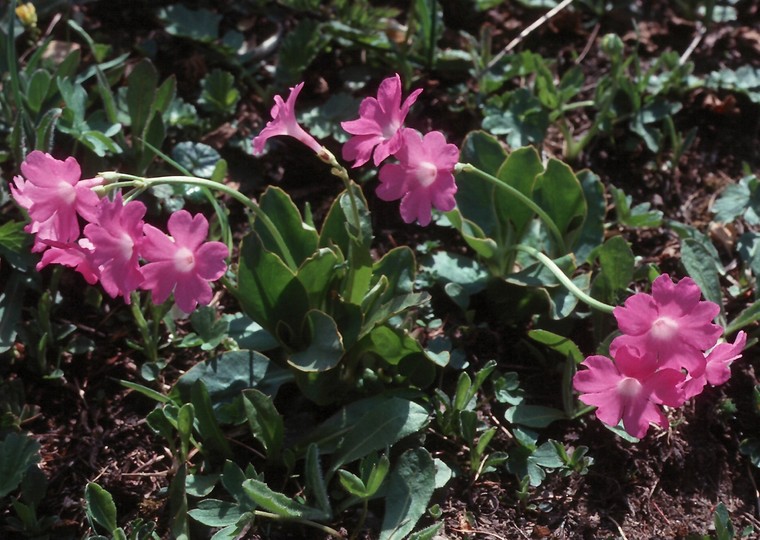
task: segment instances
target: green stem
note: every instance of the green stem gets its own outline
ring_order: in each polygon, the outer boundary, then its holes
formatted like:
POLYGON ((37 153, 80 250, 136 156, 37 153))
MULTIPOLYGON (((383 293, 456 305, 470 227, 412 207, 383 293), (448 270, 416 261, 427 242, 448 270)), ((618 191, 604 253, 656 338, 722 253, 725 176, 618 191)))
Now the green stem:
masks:
POLYGON ((351 188, 351 180, 348 172, 345 167, 338 162, 336 157, 330 151, 323 147, 321 153, 317 156, 331 167, 331 173, 339 178, 343 183, 350 200, 351 207, 358 238, 361 244, 362 238, 362 232, 360 216, 357 204, 351 188))
POLYGON ((548 229, 562 254, 566 253, 567 249, 562 234, 553 219, 533 200, 512 186, 506 183, 494 176, 484 171, 469 163, 458 163, 456 166, 456 172, 464 172, 471 173, 491 183, 495 186, 509 193, 538 215, 548 229))
POLYGON ((241 203, 253 213, 256 219, 260 220, 267 230, 272 236, 284 258, 287 265, 294 270, 298 267, 288 247, 276 226, 254 201, 235 189, 221 183, 206 179, 187 176, 168 176, 148 178, 115 172, 104 172, 98 174, 108 182, 104 187, 107 191, 123 187, 134 187, 144 189, 153 185, 162 184, 168 184, 193 185, 223 192, 241 203))
POLYGON ((615 307, 593 298, 581 290, 556 264, 553 260, 543 253, 532 247, 521 244, 516 244, 515 249, 521 251, 530 255, 536 259, 552 272, 559 282, 567 288, 570 293, 589 306, 600 311, 607 313, 612 313, 615 307))
POLYGON ((150 362, 158 362, 157 329, 152 333, 142 311, 140 294, 136 291, 133 291, 130 296, 131 299, 130 306, 132 314, 143 341, 143 352, 148 358, 150 362))
POLYGON ((280 515, 260 510, 254 510, 253 513, 258 516, 280 521, 288 521, 303 524, 317 529, 333 537, 343 539, 344 536, 334 529, 325 525, 306 519, 302 518, 282 516, 280 515))

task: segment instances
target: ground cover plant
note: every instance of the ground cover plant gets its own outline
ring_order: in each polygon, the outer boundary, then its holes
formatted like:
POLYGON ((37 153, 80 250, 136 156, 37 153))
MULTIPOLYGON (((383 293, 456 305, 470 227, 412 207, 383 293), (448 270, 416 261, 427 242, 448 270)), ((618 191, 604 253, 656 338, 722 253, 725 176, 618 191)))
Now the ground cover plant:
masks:
POLYGON ((760 14, 754 2, 742 0, 676 2, 427 0, 396 1, 78 2, 40 0, 0 6, 0 406, 0 529, 7 538, 684 538, 747 538, 759 535, 760 385, 755 374, 759 298, 757 145, 760 131, 760 14))

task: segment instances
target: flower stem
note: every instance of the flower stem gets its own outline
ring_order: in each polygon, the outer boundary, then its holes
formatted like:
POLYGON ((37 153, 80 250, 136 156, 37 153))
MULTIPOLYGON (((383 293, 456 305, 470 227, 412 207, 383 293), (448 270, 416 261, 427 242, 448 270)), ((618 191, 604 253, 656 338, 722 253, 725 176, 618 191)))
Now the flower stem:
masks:
POLYGON ((143 313, 140 294, 136 291, 132 291, 131 296, 130 308, 137 327, 142 339, 143 344, 142 351, 146 356, 150 362, 158 362, 158 328, 154 320, 150 326, 143 313))
POLYGON ((516 244, 514 249, 527 253, 536 259, 552 272, 559 282, 567 288, 570 293, 589 306, 600 311, 607 313, 612 313, 615 307, 593 298, 581 290, 556 264, 553 260, 543 253, 532 247, 520 244, 516 244))
POLYGON ((278 229, 265 213, 261 209, 257 203, 237 190, 219 182, 201 178, 188 176, 167 176, 147 178, 116 172, 105 172, 98 174, 110 183, 103 187, 108 190, 124 187, 134 187, 144 189, 153 185, 162 184, 169 184, 191 185, 213 189, 224 193, 241 203, 253 213, 256 219, 260 220, 275 241, 287 264, 292 270, 296 270, 298 266, 278 229))
POLYGON ((357 204, 351 188, 351 180, 348 172, 345 167, 338 162, 336 157, 330 151, 323 147, 321 153, 317 156, 331 167, 331 173, 341 179, 344 185, 349 198, 358 238, 360 244, 362 240, 362 232, 360 216, 357 204))
POLYGON ((457 172, 464 172, 471 173, 491 183, 495 186, 509 193, 534 212, 535 212, 549 230, 561 253, 567 253, 567 249, 561 232, 552 218, 533 200, 509 184, 469 163, 457 163, 456 168, 457 172))

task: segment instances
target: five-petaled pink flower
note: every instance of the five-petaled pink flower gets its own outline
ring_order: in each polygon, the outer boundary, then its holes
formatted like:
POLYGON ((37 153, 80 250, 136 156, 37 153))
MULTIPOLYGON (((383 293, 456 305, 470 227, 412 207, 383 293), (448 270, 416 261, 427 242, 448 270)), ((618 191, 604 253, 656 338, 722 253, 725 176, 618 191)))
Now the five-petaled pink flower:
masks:
POLYGON ((674 284, 666 273, 656 278, 652 285, 652 294, 638 293, 628 298, 623 307, 615 307, 614 315, 623 334, 614 339, 610 346, 610 353, 615 358, 617 349, 624 346, 635 347, 642 353, 654 355, 661 367, 684 368, 694 377, 701 375, 706 365, 704 351, 714 346, 723 329, 718 325, 711 322, 719 312, 719 306, 713 302, 701 301, 701 291, 694 281, 687 277, 674 284))
POLYGON ((394 156, 399 160, 399 164, 386 164, 380 169, 379 176, 380 184, 376 191, 379 198, 386 201, 401 199, 400 210, 403 220, 409 224, 416 220, 424 227, 431 222, 431 211, 433 207, 442 211, 452 210, 456 204, 454 196, 457 190, 453 174, 454 167, 458 161, 459 153, 455 145, 447 143, 443 134, 437 131, 427 133, 424 137, 416 130, 405 128, 401 133, 401 147, 394 156))
POLYGON ((198 304, 206 305, 211 301, 212 294, 209 282, 217 280, 225 273, 227 266, 225 260, 229 254, 227 246, 220 242, 206 242, 208 230, 208 222, 202 214, 197 214, 193 217, 188 211, 181 210, 171 214, 167 225, 170 237, 155 227, 145 224, 144 229, 145 237, 141 249, 142 257, 149 262, 142 269, 144 277, 142 288, 151 290, 153 302, 157 304, 164 302, 173 291, 177 306, 186 313, 192 312, 198 304))
POLYGON ((668 421, 659 406, 663 404, 675 407, 682 405, 684 401, 684 393, 681 385, 686 375, 675 369, 658 367, 657 359, 646 352, 642 354, 634 348, 620 347, 614 362, 605 356, 590 356, 581 364, 588 369, 579 371, 574 378, 574 388, 581 393, 579 399, 586 404, 598 407, 595 414, 599 420, 608 425, 616 426, 622 418, 625 430, 634 437, 641 438, 645 435, 651 422, 667 429, 668 421))
POLYGON ((75 158, 69 157, 64 161, 58 160, 46 153, 35 150, 30 153, 21 165, 22 176, 16 176, 10 190, 18 204, 27 210, 31 220, 24 230, 37 235, 33 251, 43 251, 48 247, 42 240, 49 240, 67 243, 74 242, 79 238, 80 230, 78 215, 88 220, 94 219, 96 207, 100 199, 91 188, 102 183, 100 178, 81 180, 81 169, 75 158))
POLYGON ((287 135, 296 138, 318 154, 322 151, 322 146, 308 133, 298 124, 295 114, 295 103, 304 83, 302 82, 292 88, 286 102, 279 95, 274 97, 275 103, 271 110, 272 120, 268 122, 262 131, 253 140, 253 148, 254 154, 261 154, 264 150, 266 142, 270 137, 281 135, 287 135))
POLYGON ((143 220, 146 210, 145 205, 138 201, 130 201, 124 205, 120 191, 111 202, 104 197, 98 208, 97 219, 85 226, 84 233, 93 245, 92 261, 100 270, 101 285, 112 298, 121 295, 126 303, 130 303, 130 293, 138 288, 144 279, 139 264, 140 247, 143 237, 143 220))
POLYGON ((422 90, 420 89, 413 91, 402 104, 401 99, 402 92, 400 76, 398 74, 382 81, 379 87, 377 98, 367 97, 360 104, 358 119, 340 123, 343 129, 354 136, 343 146, 342 152, 344 160, 355 160, 353 167, 357 167, 369 161, 374 149, 374 163, 377 167, 388 156, 398 153, 403 144, 401 133, 404 121, 410 108, 422 90))

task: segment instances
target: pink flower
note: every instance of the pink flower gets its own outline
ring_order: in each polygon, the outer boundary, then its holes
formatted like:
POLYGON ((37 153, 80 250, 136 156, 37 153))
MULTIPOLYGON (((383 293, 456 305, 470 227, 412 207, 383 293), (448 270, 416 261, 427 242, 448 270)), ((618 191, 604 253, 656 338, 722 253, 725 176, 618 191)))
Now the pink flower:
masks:
POLYGON ((380 169, 379 176, 380 184, 376 191, 379 198, 386 201, 401 199, 400 210, 403 220, 408 223, 417 220, 421 226, 425 226, 430 223, 432 207, 445 211, 452 210, 456 204, 454 196, 457 190, 453 175, 453 171, 460 155, 455 145, 446 143, 444 135, 436 130, 423 136, 415 130, 405 129, 401 132, 401 148, 395 156, 399 159, 399 164, 386 164, 380 169))
POLYGON ((414 90, 401 105, 401 79, 398 74, 382 81, 378 90, 378 98, 367 97, 360 104, 358 119, 341 123, 343 129, 354 136, 343 146, 342 155, 345 160, 355 160, 353 167, 357 167, 369 161, 374 149, 374 164, 377 166, 390 155, 396 154, 402 146, 401 128, 410 108, 414 103, 422 90, 414 90))
POLYGON ((186 313, 192 312, 198 304, 206 305, 210 302, 212 294, 209 282, 217 280, 225 273, 227 266, 225 260, 229 254, 226 245, 220 242, 205 242, 208 231, 208 222, 202 214, 192 215, 184 210, 180 210, 171 215, 168 221, 168 229, 171 237, 151 225, 144 225, 145 239, 142 246, 142 256, 149 262, 142 269, 145 279, 141 287, 152 291, 153 302, 157 304, 163 303, 173 291, 177 306, 186 313))
POLYGON ((126 303, 130 303, 129 294, 140 286, 143 280, 143 275, 139 266, 139 251, 143 236, 142 229, 146 206, 138 201, 131 201, 124 205, 120 191, 112 202, 104 198, 98 207, 97 220, 85 226, 84 233, 93 245, 92 261, 100 268, 100 279, 105 290, 112 297, 123 296, 126 303))
POLYGON ((598 407, 595 414, 599 420, 608 425, 616 427, 622 418, 625 431, 634 437, 641 438, 646 434, 650 423, 655 423, 664 428, 668 427, 668 421, 658 405, 663 404, 676 407, 683 404, 684 396, 680 384, 685 380, 685 375, 679 371, 671 368, 659 369, 657 359, 647 354, 642 355, 635 349, 620 346, 614 362, 603 356, 590 356, 581 364, 588 369, 577 372, 573 381, 575 389, 581 393, 579 399, 586 404, 598 407))
POLYGON ((275 103, 271 110, 272 120, 267 123, 265 127, 258 136, 253 139, 253 150, 256 155, 261 154, 264 150, 266 142, 270 137, 281 135, 287 135, 296 138, 318 154, 321 152, 322 146, 298 124, 295 115, 295 103, 304 83, 300 83, 292 88, 289 96, 284 103, 280 95, 274 97, 275 103))
POLYGON ((92 261, 92 254, 94 246, 88 239, 82 238, 76 243, 65 243, 48 240, 43 241, 49 248, 43 254, 40 261, 36 266, 37 272, 49 264, 58 264, 73 268, 82 275, 89 284, 94 285, 99 280, 99 271, 92 261))
POLYGON ((705 369, 704 351, 714 346, 722 331, 720 326, 711 322, 721 309, 715 303, 701 300, 701 291, 694 281, 687 277, 674 284, 666 273, 653 281, 652 294, 640 293, 628 298, 623 307, 615 307, 614 314, 623 335, 614 339, 610 346, 610 353, 614 357, 618 349, 624 346, 637 348, 641 354, 650 354, 657 358, 659 365, 678 369, 685 368, 693 376, 699 376, 705 369))
POLYGON ((95 217, 95 209, 100 199, 90 188, 102 184, 102 179, 81 180, 81 169, 75 158, 69 157, 64 161, 58 160, 46 153, 35 150, 29 154, 21 165, 22 176, 15 176, 11 191, 18 204, 28 211, 31 221, 25 230, 38 236, 33 251, 43 251, 47 247, 41 240, 52 240, 66 243, 75 241, 79 238, 80 230, 77 214, 90 221, 95 217))
POLYGON ((716 386, 724 383, 731 377, 730 366, 732 362, 740 358, 746 342, 747 336, 745 332, 741 331, 736 336, 734 343, 723 342, 717 345, 706 355, 706 367, 703 373, 696 377, 687 377, 686 381, 682 384, 687 399, 699 394, 707 383, 716 386))

